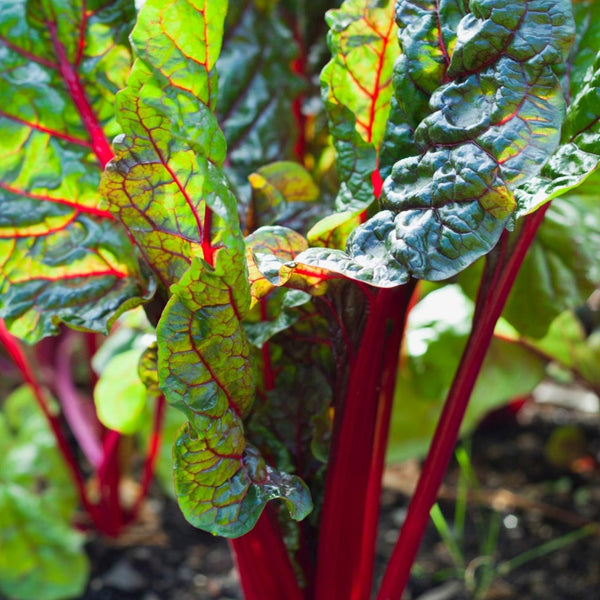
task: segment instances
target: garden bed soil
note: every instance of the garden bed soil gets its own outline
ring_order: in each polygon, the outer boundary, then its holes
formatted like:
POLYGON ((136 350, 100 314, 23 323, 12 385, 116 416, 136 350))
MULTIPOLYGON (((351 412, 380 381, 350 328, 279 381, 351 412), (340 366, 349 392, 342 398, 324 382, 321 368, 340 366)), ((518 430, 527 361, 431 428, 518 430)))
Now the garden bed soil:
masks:
MULTIPOLYGON (((453 564, 450 553, 433 526, 429 526, 405 600, 472 600, 466 589, 464 574, 476 577, 480 568, 488 559, 482 558, 482 545, 489 531, 490 517, 499 523, 498 538, 491 551, 493 564, 497 565, 532 549, 543 549, 550 540, 558 540, 588 524, 600 522, 600 427, 597 415, 550 405, 530 403, 514 418, 495 418, 477 431, 470 440, 470 456, 480 486, 470 492, 464 538, 461 548, 467 567, 459 578, 448 576, 453 564)), ((237 576, 226 541, 193 529, 182 518, 175 503, 157 493, 147 504, 140 523, 116 542, 93 538, 87 545, 92 567, 89 585, 81 600, 242 600, 237 576)), ((596 533, 530 561, 506 574, 495 574, 484 600, 598 600, 600 596, 600 534, 596 533)), ((390 467, 386 470, 376 568, 379 577, 390 554, 419 473, 418 460, 390 467)), ((460 469, 452 464, 440 495, 440 506, 449 523, 453 523, 460 469)))

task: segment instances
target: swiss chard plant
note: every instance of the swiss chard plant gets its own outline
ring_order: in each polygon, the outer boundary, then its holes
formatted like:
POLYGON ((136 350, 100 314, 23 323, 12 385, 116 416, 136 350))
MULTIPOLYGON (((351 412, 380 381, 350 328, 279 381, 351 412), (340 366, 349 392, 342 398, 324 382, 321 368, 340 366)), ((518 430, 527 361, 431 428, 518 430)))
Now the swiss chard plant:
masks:
MULTIPOLYGON (((0 315, 0 336, 46 416, 79 491, 79 497, 96 527, 114 536, 134 517, 152 476, 166 404, 186 421, 173 439, 173 482, 181 511, 192 525, 230 539, 246 600, 365 600, 371 597, 379 499, 394 397, 398 400, 402 433, 421 427, 420 414, 409 401, 432 391, 417 372, 450 365, 456 374, 431 394, 446 397, 417 489, 379 589, 377 600, 400 599, 499 317, 504 313, 505 333, 491 345, 496 357, 523 352, 508 368, 533 360, 528 390, 541 378, 540 353, 560 354, 547 327, 558 313, 582 303, 599 281, 600 213, 594 172, 600 159, 600 7, 590 0, 396 0, 295 1, 259 0, 147 0, 139 10, 128 0, 2 0, 0 16, 0 315), (98 417, 82 410, 73 381, 75 342, 94 355, 99 337, 141 305, 148 319, 125 342, 99 353, 98 417), (410 310, 446 292, 474 300, 470 330, 451 333, 436 316, 410 361, 399 359, 410 310), (136 431, 148 398, 156 405, 141 491, 131 511, 120 506, 118 448, 123 435, 136 431), (37 362, 56 369, 50 387, 62 408, 59 416, 17 338, 38 346, 37 362), (94 473, 98 489, 92 494, 60 425, 64 416, 94 473)), ((52 501, 24 488, 8 471, 0 476, 0 514, 18 514, 16 534, 0 535, 3 545, 24 534, 31 514, 52 501)), ((32 597, 17 578, 4 583, 0 557, 0 588, 17 597, 32 597)))

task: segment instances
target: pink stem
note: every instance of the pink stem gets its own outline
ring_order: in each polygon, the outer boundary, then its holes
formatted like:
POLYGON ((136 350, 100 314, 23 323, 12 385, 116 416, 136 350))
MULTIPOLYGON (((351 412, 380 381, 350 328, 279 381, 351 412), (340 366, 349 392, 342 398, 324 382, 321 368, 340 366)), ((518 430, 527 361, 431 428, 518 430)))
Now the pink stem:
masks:
POLYGON ((522 229, 516 240, 512 243, 506 231, 495 251, 489 255, 478 293, 472 330, 450 390, 404 524, 385 573, 377 600, 399 600, 408 582, 411 569, 427 526, 431 509, 435 501, 458 437, 461 424, 474 386, 493 335, 494 329, 525 256, 549 205, 547 205, 525 218, 522 229))
POLYGON ((92 505, 88 498, 85 486, 85 482, 76 459, 63 432, 58 418, 50 411, 49 403, 44 390, 34 375, 30 363, 21 348, 19 343, 7 330, 4 320, 0 319, 0 339, 6 348, 12 359, 21 372, 26 383, 31 387, 35 398, 53 433, 62 456, 75 484, 81 503, 91 519, 97 526, 99 522, 96 506, 92 505))
POLYGON ((97 433, 98 424, 95 414, 92 399, 83 399, 73 384, 71 369, 71 363, 73 352, 74 332, 65 332, 57 348, 56 363, 56 375, 55 384, 65 418, 77 442, 90 464, 97 470, 103 460, 103 449, 97 433))

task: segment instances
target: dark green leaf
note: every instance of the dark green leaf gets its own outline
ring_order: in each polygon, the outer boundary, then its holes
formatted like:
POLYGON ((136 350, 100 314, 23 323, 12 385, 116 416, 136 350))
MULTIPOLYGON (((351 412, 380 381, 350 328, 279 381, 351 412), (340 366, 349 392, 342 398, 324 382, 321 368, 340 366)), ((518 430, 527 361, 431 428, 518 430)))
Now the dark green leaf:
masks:
POLYGON ((388 123, 380 160, 380 171, 383 178, 388 176, 394 163, 400 159, 416 154, 418 150, 414 141, 414 132, 419 123, 431 112, 429 102, 431 94, 447 80, 446 73, 450 59, 449 53, 453 50, 456 40, 456 30, 461 19, 467 12, 465 0, 401 0, 396 3, 396 22, 399 28, 399 40, 402 51, 394 66, 394 94, 388 123))
POLYGON ((239 0, 231 2, 225 25, 225 35, 222 51, 217 63, 219 75, 219 98, 217 104, 217 114, 224 131, 229 150, 227 172, 241 192, 249 192, 246 179, 248 175, 267 163, 294 158, 294 146, 298 133, 298 124, 291 109, 292 103, 303 87, 301 79, 293 74, 292 62, 298 53, 297 43, 277 8, 273 9, 255 0, 239 0))
MULTIPOLYGON (((573 33, 570 3, 566 1, 529 0, 518 5, 506 1, 474 0, 458 26, 454 48, 435 46, 450 61, 446 75, 450 80, 431 92, 430 108, 434 111, 422 120, 415 130, 415 141, 421 154, 399 160, 384 184, 380 212, 355 230, 348 240, 346 254, 311 250, 297 257, 297 261, 338 271, 346 276, 385 286, 402 284, 411 276, 432 280, 445 279, 457 273, 494 247, 516 207, 512 190, 538 174, 557 146, 565 108, 559 84, 553 69, 565 59, 573 33), (499 35, 507 43, 497 48, 493 45, 499 35), (542 38, 532 32, 538 25, 545 34, 542 38)), ((431 31, 431 21, 412 21, 409 26, 430 25, 424 40, 433 31, 451 33, 460 10, 459 4, 453 3, 454 9, 439 17, 437 28, 431 31)), ((422 55, 424 73, 429 54, 422 55)), ((400 2, 399 8, 413 6, 411 2, 400 2)))
POLYGON ((562 311, 574 308, 583 303, 600 282, 600 267, 598 261, 600 254, 600 209, 597 195, 580 195, 576 193, 554 200, 526 257, 508 300, 503 315, 521 334, 537 338, 543 336, 552 320, 562 311))

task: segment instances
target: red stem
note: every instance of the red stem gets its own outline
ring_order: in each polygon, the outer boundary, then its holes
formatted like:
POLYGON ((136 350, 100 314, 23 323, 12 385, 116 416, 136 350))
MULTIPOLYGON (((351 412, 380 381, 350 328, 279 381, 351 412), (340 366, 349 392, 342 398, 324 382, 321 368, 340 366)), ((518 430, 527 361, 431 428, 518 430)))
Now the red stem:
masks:
POLYGON ((113 430, 107 430, 103 442, 103 460, 97 471, 98 482, 100 493, 99 509, 102 517, 102 532, 111 537, 117 537, 123 529, 125 521, 121 504, 119 491, 120 479, 119 449, 121 434, 113 430))
MULTIPOLYGON (((380 439, 387 436, 385 419, 388 407, 379 405, 383 372, 393 378, 389 370, 393 362, 392 372, 396 369, 405 311, 409 294, 404 286, 396 288, 379 290, 369 314, 356 359, 351 366, 344 404, 336 409, 333 440, 327 475, 323 509, 320 523, 316 586, 316 600, 366 600, 370 597, 375 523, 378 517, 379 482, 376 475, 384 458, 380 439), (372 458, 376 438, 378 456, 372 458), (367 507, 375 511, 375 515, 366 516, 367 507)), ((391 382, 387 379, 386 394, 391 382)))
MULTIPOLYGON (((385 362, 380 379, 381 389, 378 402, 374 438, 363 525, 364 533, 363 544, 361 550, 361 569, 364 573, 358 579, 364 584, 357 597, 370 599, 373 576, 375 550, 378 530, 383 473, 385 465, 390 425, 399 361, 397 352, 390 351, 385 354, 385 362)), ((390 337, 389 348, 400 350, 416 284, 416 280, 411 280, 406 289, 406 294, 404 299, 404 307, 390 337)))
POLYGON ((159 452, 162 434, 162 428, 166 404, 164 395, 161 394, 156 400, 152 429, 147 450, 140 487, 140 491, 132 508, 126 519, 127 524, 136 520, 143 503, 148 494, 149 488, 154 476, 156 462, 159 452))
POLYGON ((71 97, 90 136, 92 148, 103 168, 113 157, 113 153, 94 112, 89 103, 77 72, 75 68, 69 61, 64 47, 58 38, 56 23, 48 21, 48 27, 59 64, 59 69, 71 97))
POLYGON ((255 526, 250 532, 239 538, 230 540, 230 545, 234 555, 244 595, 245 600, 303 600, 303 595, 300 589, 276 520, 268 505, 255 526))
POLYGON ((76 459, 63 432, 58 418, 50 411, 48 399, 40 383, 34 375, 30 363, 21 348, 19 343, 7 330, 4 320, 0 319, 0 338, 15 364, 21 372, 25 381, 32 389, 34 396, 50 427, 56 440, 58 448, 71 475, 76 487, 81 503, 92 521, 97 526, 100 521, 96 506, 92 505, 88 498, 85 486, 85 482, 76 459))
POLYGON ((431 509, 435 501, 457 440, 461 424, 474 386, 493 335, 494 329, 525 256, 549 205, 547 205, 525 218, 520 232, 514 240, 505 232, 498 246, 488 257, 478 293, 472 330, 456 373, 441 416, 404 524, 385 573, 377 600, 399 600, 408 582, 411 569, 427 526, 431 509))
POLYGON ((73 382, 71 364, 74 349, 75 333, 67 330, 63 335, 57 347, 56 362, 56 373, 55 384, 64 417, 88 462, 96 469, 100 466, 103 458, 103 449, 97 434, 99 424, 96 418, 92 400, 81 397, 73 382))

